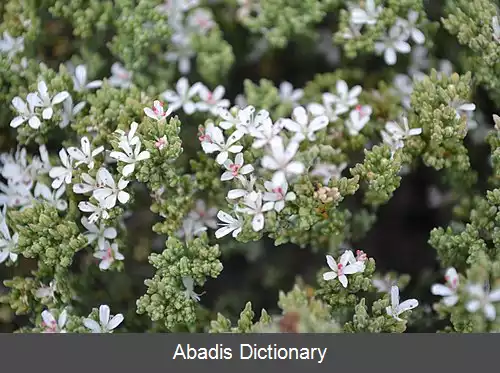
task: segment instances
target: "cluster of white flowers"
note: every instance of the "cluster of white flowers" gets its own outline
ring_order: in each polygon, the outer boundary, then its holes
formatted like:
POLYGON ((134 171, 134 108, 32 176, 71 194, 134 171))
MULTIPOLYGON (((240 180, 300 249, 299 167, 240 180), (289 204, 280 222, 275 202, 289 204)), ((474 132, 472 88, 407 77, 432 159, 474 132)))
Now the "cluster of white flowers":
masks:
POLYGON ((339 80, 336 84, 336 94, 328 92, 322 94, 322 103, 312 103, 307 106, 308 110, 312 115, 317 117, 326 116, 329 122, 334 122, 340 119, 342 115, 348 114, 347 118, 343 118, 346 129, 352 137, 360 133, 364 127, 369 122, 372 112, 372 108, 367 105, 359 105, 358 98, 362 91, 362 87, 358 85, 351 88, 350 89, 345 81, 339 80))
MULTIPOLYGON (((293 192, 288 192, 289 181, 295 175, 301 174, 304 170, 304 165, 294 159, 299 147, 299 138, 292 138, 285 149, 284 138, 278 134, 283 130, 285 121, 280 124, 272 122, 268 111, 262 110, 256 113, 254 106, 248 106, 243 109, 237 110, 236 116, 226 109, 219 109, 219 115, 222 120, 217 125, 212 122, 205 127, 201 129, 199 137, 203 151, 208 154, 217 153, 216 161, 224 170, 221 176, 221 181, 237 183, 239 187, 229 190, 227 197, 234 205, 235 217, 221 210, 216 216, 222 221, 222 227, 215 232, 218 239, 232 232, 235 238, 241 230, 243 222, 242 214, 252 215, 252 227, 254 231, 260 231, 264 228, 265 218, 264 214, 270 210, 281 211, 285 206, 285 201, 294 201, 296 197, 293 192), (256 170, 253 164, 245 164, 242 146, 238 143, 245 135, 253 138, 252 148, 263 148, 267 151, 261 161, 262 169, 274 171, 272 179, 263 183, 264 190, 255 190, 256 170), (223 130, 235 129, 226 141, 223 130), (234 160, 229 155, 235 153, 234 160)), ((297 107, 294 112, 296 118, 305 109, 297 107)), ((298 125, 289 118, 289 128, 293 127, 292 122, 298 125)))
POLYGON ((382 138, 385 144, 389 145, 393 151, 404 147, 404 140, 411 136, 416 136, 422 133, 422 128, 409 128, 408 121, 406 117, 402 117, 400 123, 393 121, 387 122, 385 126, 385 130, 382 130, 381 133, 382 138))
MULTIPOLYGON (((101 305, 99 308, 99 323, 90 317, 82 319, 84 326, 92 333, 111 333, 123 322, 124 318, 121 313, 111 317, 109 305, 101 305)), ((43 333, 66 333, 65 327, 68 319, 68 313, 66 309, 63 309, 59 314, 57 320, 49 310, 45 310, 41 313, 43 333)))
MULTIPOLYGON (((395 22, 381 39, 375 43, 375 52, 380 55, 383 55, 387 65, 394 65, 397 61, 397 53, 407 54, 411 51, 411 47, 408 42, 410 39, 417 44, 423 44, 425 41, 425 35, 418 29, 419 14, 417 11, 409 10, 406 20, 398 16, 395 22)), ((367 0, 362 2, 363 6, 356 4, 349 4, 350 18, 350 26, 348 32, 343 36, 346 38, 355 38, 361 34, 363 26, 374 26, 384 9, 382 5, 376 6, 374 0, 367 0)))
POLYGON ((203 8, 198 8, 199 4, 199 0, 166 0, 164 3, 156 7, 157 12, 164 14, 168 14, 168 21, 174 32, 170 41, 171 47, 164 57, 167 62, 172 62, 177 63, 179 72, 184 75, 188 74, 191 70, 191 59, 196 55, 191 45, 192 36, 198 34, 204 35, 215 26, 211 12, 203 8))
POLYGON ((227 108, 230 104, 229 100, 224 99, 225 89, 223 86, 218 86, 212 91, 200 82, 198 82, 191 86, 187 78, 181 77, 176 84, 176 90, 167 90, 161 94, 161 98, 169 103, 169 110, 174 112, 182 108, 185 114, 190 115, 196 112, 208 112, 215 116, 219 113, 219 108, 227 108))
MULTIPOLYGON (((482 311, 486 319, 492 321, 496 320, 497 312, 493 303, 500 301, 500 288, 490 290, 490 285, 487 281, 486 283, 468 283, 463 287, 465 299, 465 306, 466 310, 471 313, 482 311)), ((459 276, 455 268, 451 267, 446 270, 445 277, 445 284, 436 284, 432 285, 431 290, 432 294, 443 297, 443 304, 448 307, 452 307, 456 305, 460 299, 460 293, 459 295, 460 285, 459 276)))
POLYGON ((0 40, 0 53, 6 54, 10 61, 16 54, 24 52, 24 37, 20 36, 21 37, 12 37, 8 31, 4 31, 3 36, 0 40))
POLYGON ((12 104, 19 116, 14 117, 10 123, 11 127, 16 128, 27 122, 32 129, 39 129, 42 123, 41 119, 45 120, 49 120, 53 117, 55 106, 60 104, 71 95, 66 91, 59 92, 52 95, 49 93, 47 85, 43 80, 38 83, 38 91, 29 93, 24 101, 21 97, 17 96, 12 100, 12 104), (41 113, 38 111, 42 110, 41 113))

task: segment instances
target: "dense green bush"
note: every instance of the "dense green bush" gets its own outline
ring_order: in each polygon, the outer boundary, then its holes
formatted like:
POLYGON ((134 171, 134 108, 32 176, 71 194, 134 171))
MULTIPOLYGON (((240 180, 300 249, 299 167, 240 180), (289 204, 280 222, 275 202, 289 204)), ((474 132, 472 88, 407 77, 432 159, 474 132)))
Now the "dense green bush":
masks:
POLYGON ((500 297, 500 122, 495 101, 500 99, 500 28, 496 1, 342 0, 10 0, 1 3, 0 78, 0 174, 0 278, 0 330, 12 332, 316 332, 499 332, 497 313, 500 297))

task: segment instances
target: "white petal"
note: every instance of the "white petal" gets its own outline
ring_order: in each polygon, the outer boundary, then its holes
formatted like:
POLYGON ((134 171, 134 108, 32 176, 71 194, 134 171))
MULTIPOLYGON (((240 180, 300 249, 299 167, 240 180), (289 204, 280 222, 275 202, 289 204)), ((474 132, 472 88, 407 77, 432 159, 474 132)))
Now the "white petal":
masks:
POLYGON ((326 257, 328 266, 333 270, 331 271, 337 271, 338 269, 337 264, 335 260, 331 255, 327 255, 326 257))
POLYGON ((252 226, 253 230, 257 232, 263 229, 264 225, 264 220, 265 222, 264 216, 261 212, 260 214, 256 214, 252 220, 252 226))
POLYGON ((93 334, 94 333, 101 333, 101 328, 99 324, 94 320, 86 318, 83 321, 84 326, 91 330, 93 334))
POLYGON ((218 239, 223 237, 230 233, 234 230, 234 227, 230 226, 226 226, 218 229, 215 233, 216 238, 218 239))
POLYGON ((496 316, 496 310, 494 306, 490 303, 485 305, 483 310, 485 315, 487 319, 491 321, 495 320, 496 316))
POLYGON ((440 284, 433 284, 431 288, 431 293, 438 296, 449 296, 454 294, 454 293, 451 289, 444 285, 440 284))
POLYGON ((418 301, 415 299, 410 299, 401 303, 398 308, 399 313, 402 313, 408 310, 410 310, 416 308, 418 305, 418 301))
POLYGON ((56 94, 52 100, 52 104, 58 104, 65 100, 70 96, 68 92, 64 91, 57 94, 56 94))
POLYGON ((391 303, 393 307, 397 307, 399 304, 399 288, 396 286, 392 286, 391 289, 391 303))
POLYGON ((338 278, 340 282, 343 286, 345 288, 347 287, 348 283, 347 277, 344 275, 339 276, 338 278))
POLYGON ((327 272, 323 274, 323 279, 326 281, 332 280, 336 278, 337 277, 337 273, 332 271, 331 272, 327 272))
POLYGON ((34 129, 38 129, 41 125, 41 122, 39 118, 35 116, 34 116, 30 118, 28 122, 29 126, 34 129))
POLYGON ((478 311, 481 305, 480 301, 478 300, 472 300, 468 302, 467 302, 465 306, 468 312, 469 312, 473 313, 478 311))
POLYGON ((110 320, 107 326, 109 330, 113 330, 114 329, 123 322, 124 318, 122 314, 117 314, 110 320))
POLYGON ((101 305, 99 308, 99 318, 101 325, 105 325, 108 324, 110 316, 110 310, 109 306, 105 305, 101 305))

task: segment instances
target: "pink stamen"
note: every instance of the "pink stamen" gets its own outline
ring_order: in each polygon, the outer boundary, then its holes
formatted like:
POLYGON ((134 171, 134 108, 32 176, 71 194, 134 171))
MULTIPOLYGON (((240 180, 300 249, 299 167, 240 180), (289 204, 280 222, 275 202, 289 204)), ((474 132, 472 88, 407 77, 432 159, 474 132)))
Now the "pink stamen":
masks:
POLYGON ((165 138, 162 138, 158 139, 155 143, 155 147, 159 149, 163 148, 167 143, 167 142, 165 138))
POLYGON ((282 188, 281 187, 277 187, 271 190, 273 191, 273 192, 280 195, 281 199, 282 198, 284 197, 284 193, 282 188))
POLYGON ((232 173, 233 176, 237 176, 239 172, 239 170, 241 167, 241 165, 236 164, 233 164, 229 165, 229 169, 233 172, 232 173))
POLYGON ((361 250, 357 250, 356 252, 357 258, 356 256, 357 261, 365 261, 367 260, 367 256, 365 252, 361 250))
POLYGON ((207 102, 211 104, 215 104, 215 99, 214 101, 212 92, 209 92, 208 95, 207 102))
POLYGON ((111 247, 107 247, 109 248, 107 249, 105 259, 113 259, 113 253, 111 247))
POLYGON ((340 264, 337 265, 338 271, 337 269, 337 274, 338 276, 342 276, 343 274, 343 268, 344 268, 343 264, 338 263, 340 264))
POLYGON ((205 133, 205 130, 201 125, 198 129, 198 138, 200 142, 207 142, 212 143, 210 136, 205 133))

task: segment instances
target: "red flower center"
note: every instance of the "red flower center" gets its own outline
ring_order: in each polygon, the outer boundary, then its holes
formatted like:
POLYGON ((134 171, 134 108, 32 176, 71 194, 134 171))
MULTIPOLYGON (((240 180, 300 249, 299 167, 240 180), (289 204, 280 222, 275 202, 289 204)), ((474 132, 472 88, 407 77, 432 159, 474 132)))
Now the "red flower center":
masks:
POLYGON ((338 270, 337 271, 338 276, 342 276, 343 274, 343 268, 344 268, 343 264, 339 263, 337 266, 338 270))

